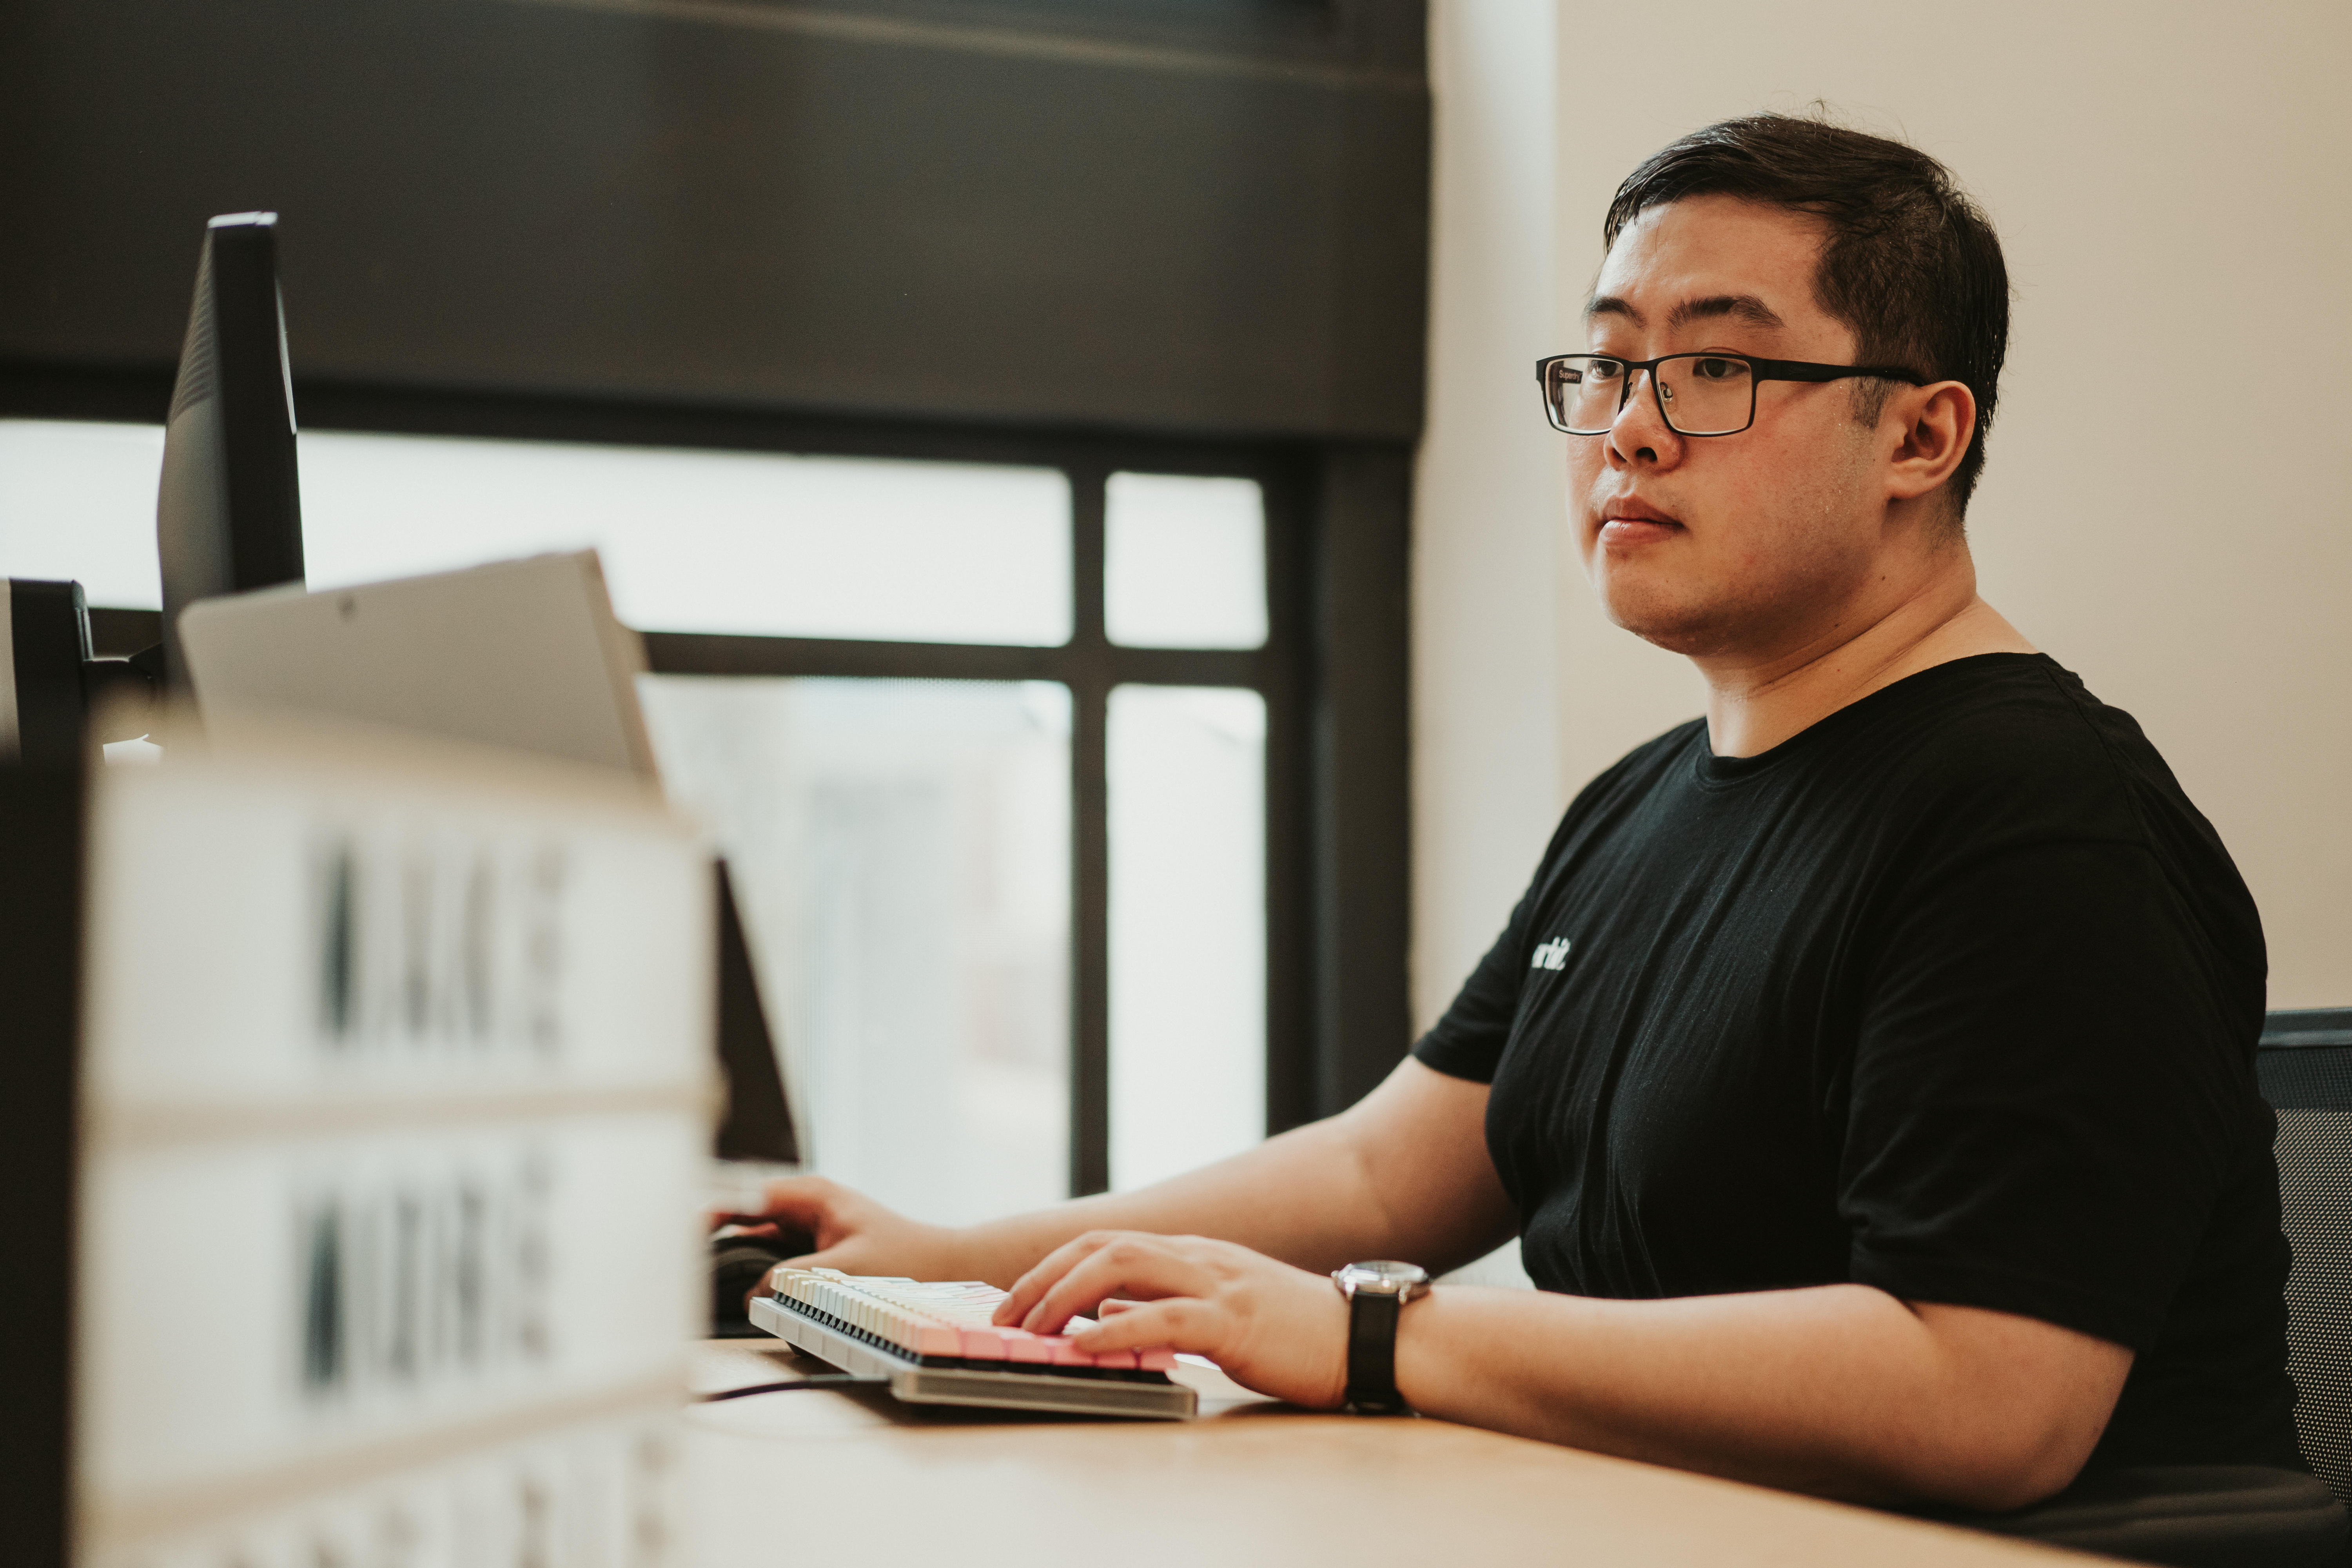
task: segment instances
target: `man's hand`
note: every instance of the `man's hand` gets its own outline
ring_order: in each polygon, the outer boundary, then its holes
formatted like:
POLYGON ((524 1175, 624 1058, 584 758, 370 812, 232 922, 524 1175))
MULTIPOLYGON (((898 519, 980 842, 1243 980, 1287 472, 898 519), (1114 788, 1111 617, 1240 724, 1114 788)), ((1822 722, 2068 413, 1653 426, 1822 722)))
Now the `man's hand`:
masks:
POLYGON ((1091 1352, 1163 1346, 1208 1357, 1243 1386, 1308 1407, 1332 1408, 1345 1401, 1348 1306, 1328 1278, 1283 1264, 1239 1245, 1196 1237, 1168 1237, 1118 1230, 1087 1233, 1057 1249, 1022 1278, 994 1315, 996 1322, 1043 1333, 1058 1332, 1073 1316, 1107 1310, 1104 1321, 1072 1336, 1078 1348, 1091 1352))
POLYGON ((955 1230, 912 1221, 855 1191, 821 1176, 780 1178, 766 1183, 756 1212, 712 1216, 743 1228, 743 1234, 758 1236, 764 1221, 781 1229, 803 1231, 814 1238, 814 1251, 786 1260, 797 1268, 828 1267, 853 1275, 905 1275, 919 1279, 958 1279, 961 1261, 955 1230))

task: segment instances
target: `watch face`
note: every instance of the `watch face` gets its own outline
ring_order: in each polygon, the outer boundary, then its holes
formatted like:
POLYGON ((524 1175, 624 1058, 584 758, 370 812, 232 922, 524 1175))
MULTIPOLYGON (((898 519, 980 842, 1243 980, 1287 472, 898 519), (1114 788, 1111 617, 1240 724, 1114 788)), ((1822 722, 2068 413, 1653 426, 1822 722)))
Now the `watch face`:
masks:
POLYGON ((1427 1282, 1430 1278, 1426 1270, 1417 1265, 1391 1260, 1372 1260, 1350 1264, 1337 1272, 1334 1277, 1345 1288, 1368 1293, 1395 1294, 1427 1282))

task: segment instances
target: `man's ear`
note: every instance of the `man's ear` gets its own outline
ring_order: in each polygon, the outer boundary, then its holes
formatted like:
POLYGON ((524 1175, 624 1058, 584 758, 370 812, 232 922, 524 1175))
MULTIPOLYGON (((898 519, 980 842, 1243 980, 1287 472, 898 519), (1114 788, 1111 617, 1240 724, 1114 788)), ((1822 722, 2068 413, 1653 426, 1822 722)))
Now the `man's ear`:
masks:
POLYGON ((1969 388, 1956 381, 1943 381, 1925 386, 1901 388, 1886 403, 1881 428, 1896 436, 1888 475, 1890 499, 1911 500, 1925 496, 1948 481, 1974 437, 1977 405, 1969 388))

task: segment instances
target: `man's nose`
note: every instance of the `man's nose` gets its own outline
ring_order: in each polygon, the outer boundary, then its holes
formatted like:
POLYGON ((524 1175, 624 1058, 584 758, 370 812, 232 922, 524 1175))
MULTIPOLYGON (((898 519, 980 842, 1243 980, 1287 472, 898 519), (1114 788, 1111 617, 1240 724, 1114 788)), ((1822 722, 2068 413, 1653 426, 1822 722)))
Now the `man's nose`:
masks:
POLYGON ((1670 466, 1678 461, 1683 452, 1683 438, 1669 426, 1663 416, 1661 400, 1671 393, 1658 383, 1654 371, 1638 371, 1606 438, 1610 462, 1615 466, 1670 466))

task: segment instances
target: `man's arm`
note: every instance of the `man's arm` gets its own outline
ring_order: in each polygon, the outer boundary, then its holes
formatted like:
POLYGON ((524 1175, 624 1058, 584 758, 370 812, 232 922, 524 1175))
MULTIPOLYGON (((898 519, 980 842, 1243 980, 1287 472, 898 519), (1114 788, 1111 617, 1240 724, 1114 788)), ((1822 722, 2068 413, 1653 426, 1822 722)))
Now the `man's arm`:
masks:
MULTIPOLYGON (((2033 1319, 1979 1309, 1904 1302, 1873 1287, 1845 1284, 1714 1297, 1624 1302, 1537 1292, 1441 1287, 1401 1313, 1396 1354, 1398 1388, 1417 1410, 1455 1421, 1713 1474, 1860 1501, 1932 1500, 1989 1510, 2019 1507, 2058 1491, 2076 1476, 2105 1428, 2133 1359, 2128 1349, 2033 1319)), ((1080 1237, 1055 1252, 1014 1288, 998 1320, 1048 1332, 1107 1299, 1138 1301, 1076 1336, 1087 1351, 1166 1344, 1210 1357, 1244 1385, 1319 1408, 1340 1404, 1346 1382, 1347 1310, 1328 1279, 1207 1238, 1106 1233, 1080 1237)))
POLYGON ((903 1274, 929 1279, 980 1279, 1007 1288, 1047 1255, 1087 1232, 1111 1229, 1215 1237, 1317 1274, 1371 1256, 1410 1258, 1437 1271, 1472 1260, 1509 1238, 1517 1222, 1486 1150, 1483 1125, 1488 1086, 1447 1077, 1408 1058, 1374 1091, 1344 1113, 1287 1132, 1234 1157, 1131 1193, 1099 1195, 960 1230, 918 1224, 823 1178, 791 1178, 768 1184, 764 1215, 811 1232, 818 1250, 798 1263, 858 1273, 903 1274))
POLYGON ((2048 1496, 2073 1481, 2105 1429, 2134 1357, 2126 1348, 2024 1316, 1958 1306, 1906 1303, 1872 1287, 1851 1285, 1636 1303, 1510 1291, 1441 1289, 1404 1311, 1397 1351, 1400 1392, 1428 1414, 1591 1449, 1862 1502, 1930 1500, 1989 1510, 2019 1507, 2048 1496))

